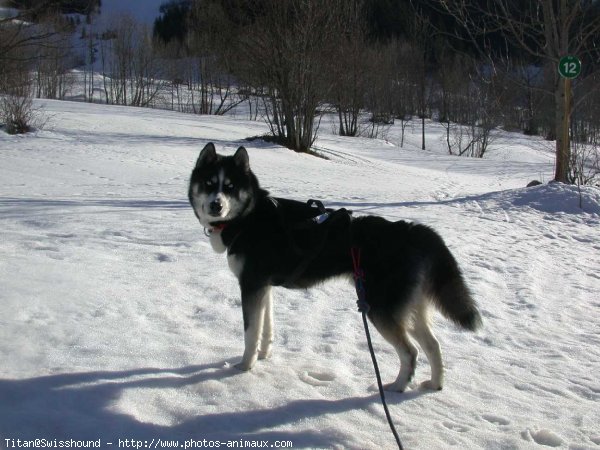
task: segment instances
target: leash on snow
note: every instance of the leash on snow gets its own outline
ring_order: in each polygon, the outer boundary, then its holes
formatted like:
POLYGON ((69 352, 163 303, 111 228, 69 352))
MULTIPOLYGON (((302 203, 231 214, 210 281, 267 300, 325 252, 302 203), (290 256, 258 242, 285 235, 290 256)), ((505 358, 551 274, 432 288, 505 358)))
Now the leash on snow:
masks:
POLYGON ((358 299, 357 302, 358 309, 361 313, 368 345, 375 372, 381 400, 389 426, 394 436, 399 449, 404 450, 397 431, 394 425, 386 402, 385 395, 377 362, 372 343, 368 325, 367 316, 370 307, 366 300, 365 281, 365 275, 360 265, 361 252, 360 248, 352 247, 351 252, 354 271, 353 275, 358 299))
MULTIPOLYGON (((357 302, 358 310, 362 315, 362 319, 368 346, 376 376, 380 397, 389 426, 397 443, 399 450, 403 450, 401 440, 392 420, 387 404, 379 369, 372 343, 369 329, 367 317, 370 307, 366 299, 365 280, 365 275, 360 263, 361 255, 361 249, 358 247, 351 247, 351 253, 353 265, 353 275, 358 299, 357 302)), ((321 201, 311 199, 306 203, 310 206, 316 206, 319 210, 321 214, 311 220, 318 224, 322 223, 328 219, 331 215, 326 209, 321 201)), ((343 211, 349 214, 349 211, 343 211)))

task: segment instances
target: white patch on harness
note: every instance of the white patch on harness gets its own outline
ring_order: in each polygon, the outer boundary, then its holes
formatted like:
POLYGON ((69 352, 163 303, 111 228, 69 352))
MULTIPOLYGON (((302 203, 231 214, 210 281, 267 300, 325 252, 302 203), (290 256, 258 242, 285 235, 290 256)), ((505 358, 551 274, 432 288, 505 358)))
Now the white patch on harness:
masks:
POLYGON ((320 215, 313 218, 312 221, 317 222, 315 223, 320 224, 324 222, 329 218, 330 214, 331 213, 326 212, 326 213, 320 215))

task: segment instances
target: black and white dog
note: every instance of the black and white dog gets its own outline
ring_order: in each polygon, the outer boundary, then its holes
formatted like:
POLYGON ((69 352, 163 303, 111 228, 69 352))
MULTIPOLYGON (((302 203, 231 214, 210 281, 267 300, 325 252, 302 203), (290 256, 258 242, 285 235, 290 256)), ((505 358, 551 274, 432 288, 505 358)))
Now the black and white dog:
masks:
POLYGON ((241 146, 233 156, 218 155, 213 144, 209 142, 201 152, 191 176, 189 187, 189 200, 198 219, 209 235, 212 248, 219 253, 227 252, 228 265, 239 281, 243 311, 245 350, 241 361, 236 367, 244 371, 253 368, 256 360, 270 357, 273 338, 273 324, 271 287, 307 288, 328 278, 353 273, 352 248, 360 250, 366 299, 370 307, 368 317, 380 333, 396 350, 400 359, 400 371, 395 381, 385 387, 390 390, 404 391, 414 374, 418 351, 412 339, 416 340, 425 353, 431 366, 431 379, 421 384, 424 388, 438 390, 443 386, 443 367, 439 343, 433 334, 429 322, 429 306, 435 306, 448 318, 465 329, 474 330, 481 324, 481 317, 464 281, 456 261, 439 235, 429 227, 404 221, 390 222, 380 217, 368 216, 352 218, 346 210, 324 212, 303 202, 271 197, 260 185, 250 168, 248 152, 241 146))

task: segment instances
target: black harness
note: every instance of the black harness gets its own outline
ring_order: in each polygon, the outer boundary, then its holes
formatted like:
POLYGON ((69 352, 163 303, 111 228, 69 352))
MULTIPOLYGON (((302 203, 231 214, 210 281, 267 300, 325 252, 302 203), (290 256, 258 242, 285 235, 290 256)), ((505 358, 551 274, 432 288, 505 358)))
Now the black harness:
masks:
POLYGON ((285 223, 285 218, 278 207, 280 219, 285 230, 293 251, 302 257, 294 270, 281 285, 284 286, 293 286, 306 270, 309 266, 319 255, 325 247, 329 238, 330 231, 338 222, 347 221, 349 226, 352 212, 344 208, 336 210, 326 209, 321 201, 312 199, 306 202, 308 207, 312 208, 316 207, 318 214, 309 219, 292 224, 285 223), (321 226, 321 230, 318 234, 319 238, 308 248, 301 248, 296 241, 295 234, 303 230, 308 230, 316 226, 321 226))

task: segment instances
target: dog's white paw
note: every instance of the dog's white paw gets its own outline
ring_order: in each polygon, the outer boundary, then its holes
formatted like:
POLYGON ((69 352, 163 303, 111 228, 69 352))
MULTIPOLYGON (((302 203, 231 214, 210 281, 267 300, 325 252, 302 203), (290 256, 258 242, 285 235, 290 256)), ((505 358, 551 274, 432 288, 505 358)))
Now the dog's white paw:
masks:
POLYGON ((258 359, 260 360, 269 359, 272 355, 272 351, 271 347, 266 348, 268 349, 263 350, 259 350, 258 355, 258 359))
POLYGON ((404 383, 392 382, 394 383, 388 383, 383 386, 384 390, 390 392, 396 392, 401 393, 405 391, 408 384, 404 383))
POLYGON ((234 365, 235 368, 241 371, 245 372, 251 370, 253 366, 254 365, 250 363, 245 361, 241 361, 240 363, 234 365))
POLYGON ((428 380, 423 382, 419 385, 419 389, 424 390, 428 390, 437 391, 442 390, 442 386, 443 387, 441 383, 433 380, 428 380))

